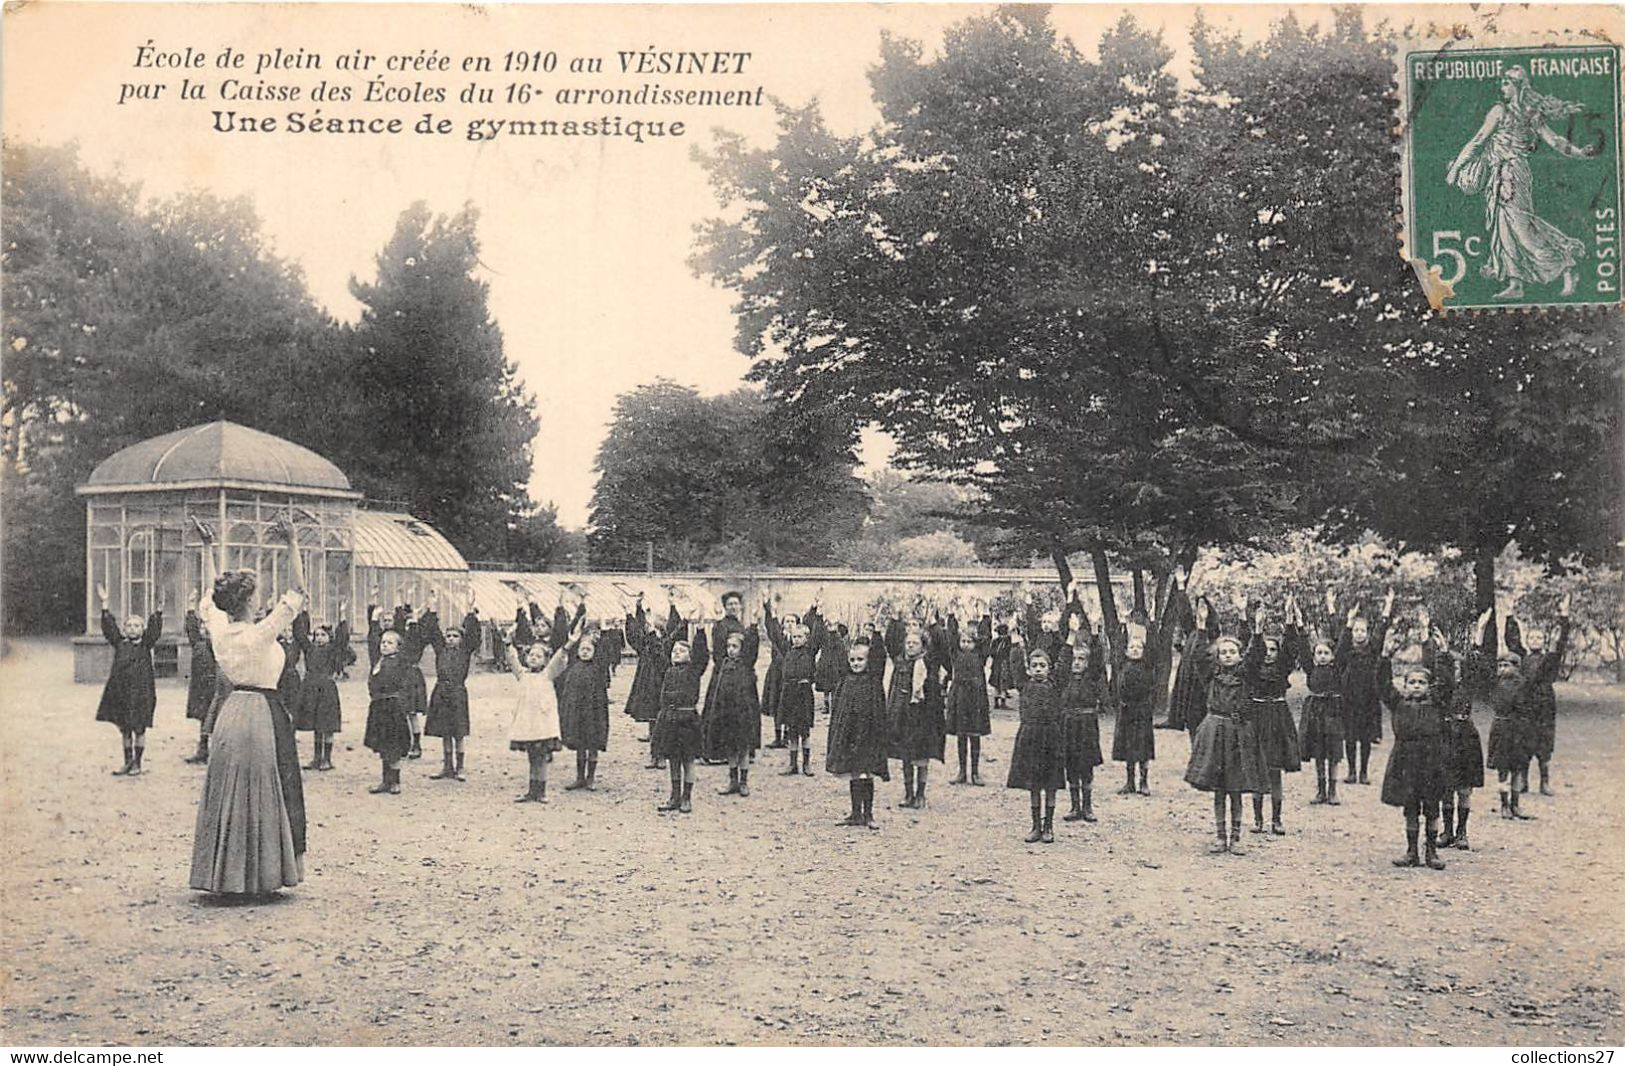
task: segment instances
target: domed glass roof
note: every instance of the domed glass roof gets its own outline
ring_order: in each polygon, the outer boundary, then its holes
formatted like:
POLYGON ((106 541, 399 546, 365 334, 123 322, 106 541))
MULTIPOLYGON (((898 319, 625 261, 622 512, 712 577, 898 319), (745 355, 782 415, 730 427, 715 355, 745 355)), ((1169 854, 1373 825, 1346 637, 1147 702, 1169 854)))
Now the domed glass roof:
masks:
POLYGON ((166 488, 215 486, 240 488, 302 491, 320 495, 359 497, 338 467, 315 452, 272 435, 230 422, 218 421, 158 436, 121 450, 99 464, 78 491, 85 494, 166 488))

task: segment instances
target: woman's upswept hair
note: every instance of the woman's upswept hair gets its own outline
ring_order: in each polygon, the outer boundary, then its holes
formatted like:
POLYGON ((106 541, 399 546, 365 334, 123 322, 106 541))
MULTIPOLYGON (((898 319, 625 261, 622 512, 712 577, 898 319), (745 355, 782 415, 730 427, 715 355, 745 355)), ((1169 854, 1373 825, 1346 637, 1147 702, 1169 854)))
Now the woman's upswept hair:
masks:
POLYGON ((1542 121, 1551 121, 1582 112, 1585 108, 1579 103, 1563 100, 1535 90, 1525 69, 1521 66, 1512 66, 1502 78, 1518 87, 1516 106, 1528 112, 1532 112, 1542 121))
POLYGON ((246 570, 231 570, 218 575, 215 580, 212 595, 215 605, 229 616, 236 617, 251 600, 257 588, 257 577, 254 572, 246 570))

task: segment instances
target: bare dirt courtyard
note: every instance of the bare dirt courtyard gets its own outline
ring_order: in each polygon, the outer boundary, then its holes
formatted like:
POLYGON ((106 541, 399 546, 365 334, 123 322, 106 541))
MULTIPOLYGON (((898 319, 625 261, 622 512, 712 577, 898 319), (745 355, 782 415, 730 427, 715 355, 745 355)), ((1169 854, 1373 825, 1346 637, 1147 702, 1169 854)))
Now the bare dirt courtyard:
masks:
MULTIPOLYGON (((846 810, 846 785, 822 772, 823 722, 814 737, 816 779, 780 777, 783 752, 763 752, 748 800, 715 795, 724 771, 702 767, 692 815, 657 814, 667 776, 643 769, 648 749, 619 708, 633 670, 615 679, 612 736, 596 792, 561 792, 569 756, 556 763, 548 804, 514 806, 525 764, 504 745, 513 681, 481 671, 471 680, 474 725, 466 783, 430 781, 439 750, 405 766, 402 796, 368 796, 378 765, 360 745, 366 695, 360 679, 343 686, 346 723, 331 772, 305 775, 311 832, 305 883, 269 905, 224 906, 186 888, 200 768, 181 763, 196 738, 179 682, 162 682, 144 777, 116 778, 118 734, 93 720, 98 687, 73 685, 67 642, 19 642, 0 663, 4 870, 0 874, 0 1042, 25 1045, 360 1044, 1618 1044, 1625 1040, 1625 836, 1621 832, 1621 692, 1563 685, 1553 798, 1529 797, 1532 823, 1498 820, 1493 788, 1477 793, 1470 852, 1448 851, 1446 871, 1398 870, 1388 861, 1404 847, 1400 813, 1380 805, 1377 786, 1347 786, 1342 807, 1309 806, 1313 771, 1288 776, 1286 838, 1250 837, 1247 856, 1208 856, 1211 805, 1181 781, 1188 745, 1184 734, 1159 730, 1150 797, 1117 796, 1118 767, 1101 768, 1095 826, 1058 822, 1055 845, 1026 845, 1027 795, 1002 789, 1015 712, 997 712, 982 788, 949 786, 952 767, 934 768, 926 811, 895 811, 901 781, 879 786, 879 833, 835 826, 846 810)), ((1372 756, 1376 781, 1388 754, 1386 744, 1372 756)))

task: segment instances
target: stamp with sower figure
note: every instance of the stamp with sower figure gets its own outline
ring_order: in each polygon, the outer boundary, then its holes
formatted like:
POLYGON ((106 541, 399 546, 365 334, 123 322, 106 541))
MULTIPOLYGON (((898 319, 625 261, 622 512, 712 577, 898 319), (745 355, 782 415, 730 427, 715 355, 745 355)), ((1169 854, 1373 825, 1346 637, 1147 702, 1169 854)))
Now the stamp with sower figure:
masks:
POLYGON ((1621 96, 1620 47, 1611 43, 1515 47, 1452 46, 1402 52, 1404 253, 1420 276, 1435 308, 1486 309, 1612 305, 1621 303, 1621 96))

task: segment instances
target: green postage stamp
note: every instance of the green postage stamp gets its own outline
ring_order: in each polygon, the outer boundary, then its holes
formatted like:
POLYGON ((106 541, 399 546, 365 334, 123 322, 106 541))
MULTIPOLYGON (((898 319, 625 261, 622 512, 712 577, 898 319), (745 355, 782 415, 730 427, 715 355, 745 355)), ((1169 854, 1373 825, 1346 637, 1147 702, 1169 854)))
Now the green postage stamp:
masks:
POLYGON ((1621 303, 1621 48, 1612 44, 1485 47, 1457 44, 1425 51, 1402 51, 1404 254, 1420 274, 1435 308, 1474 309, 1615 305, 1621 303))

